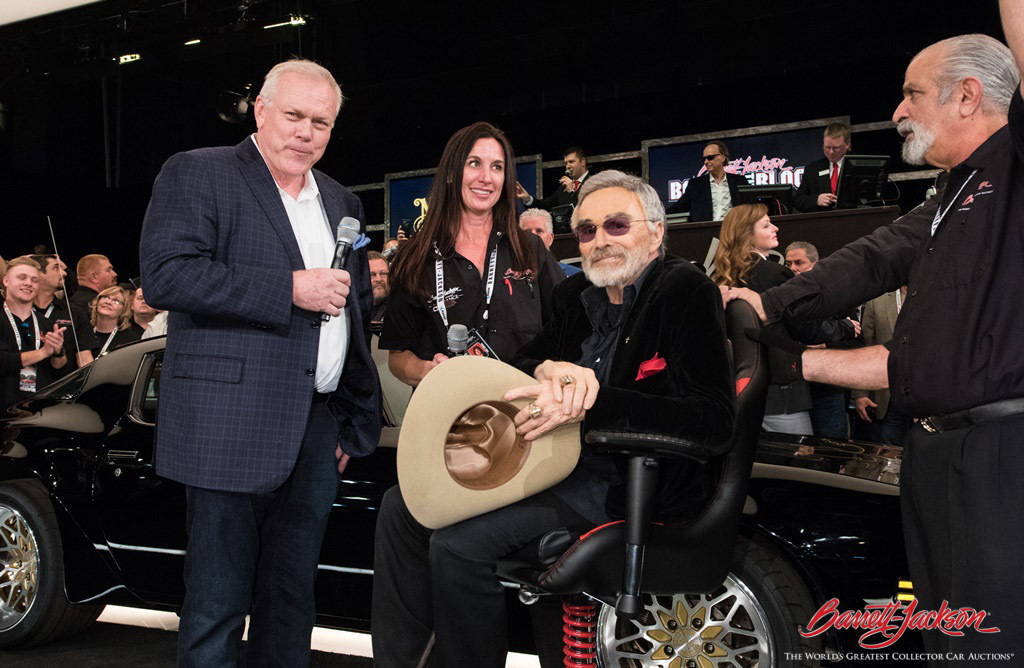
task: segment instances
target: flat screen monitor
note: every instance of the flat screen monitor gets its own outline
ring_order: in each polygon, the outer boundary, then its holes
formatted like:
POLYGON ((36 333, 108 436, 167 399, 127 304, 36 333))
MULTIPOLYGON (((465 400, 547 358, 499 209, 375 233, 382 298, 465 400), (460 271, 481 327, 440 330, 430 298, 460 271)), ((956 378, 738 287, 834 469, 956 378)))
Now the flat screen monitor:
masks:
POLYGON ((552 208, 550 212, 552 217, 553 227, 554 233, 559 234, 571 232, 571 218, 574 207, 571 203, 552 208))
POLYGON ((790 184, 763 184, 759 185, 742 185, 737 187, 740 204, 755 204, 760 203, 767 206, 769 215, 781 215, 790 213, 793 189, 790 184))
POLYGON ((890 157, 883 155, 862 155, 846 154, 840 174, 837 190, 837 208, 844 209, 883 205, 883 193, 888 177, 890 157))

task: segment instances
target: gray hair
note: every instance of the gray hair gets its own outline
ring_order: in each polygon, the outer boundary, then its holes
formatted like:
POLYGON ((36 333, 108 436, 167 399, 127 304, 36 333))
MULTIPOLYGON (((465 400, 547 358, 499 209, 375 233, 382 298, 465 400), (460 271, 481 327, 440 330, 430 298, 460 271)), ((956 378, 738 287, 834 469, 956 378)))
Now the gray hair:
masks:
POLYGON ((942 47, 942 59, 934 76, 940 92, 939 99, 940 104, 947 104, 952 97, 955 86, 969 76, 981 81, 983 91, 982 110, 988 114, 1007 115, 1010 101, 1020 81, 1020 76, 1013 57, 1007 46, 992 37, 982 34, 968 34, 945 39, 927 48, 942 47))
POLYGON ((293 59, 275 65, 267 74, 259 94, 265 103, 272 106, 276 94, 279 81, 284 74, 293 74, 310 79, 321 79, 329 85, 334 93, 337 101, 335 113, 336 118, 345 99, 340 87, 329 70, 312 61, 304 59, 293 59))
POLYGON ((661 222, 663 229, 663 236, 659 257, 664 257, 666 252, 668 231, 665 225, 665 211, 664 206, 654 188, 645 182, 639 177, 616 170, 604 170, 586 179, 583 184, 578 194, 578 203, 572 214, 571 224, 574 229, 577 225, 579 208, 587 197, 592 193, 599 190, 609 188, 622 188, 637 195, 640 200, 649 229, 653 234, 657 228, 657 223, 661 222))
POLYGON ((800 249, 804 250, 808 259, 813 263, 817 263, 819 259, 819 253, 816 247, 811 242, 797 241, 789 244, 785 249, 785 255, 789 254, 790 250, 800 249))
POLYGON ((531 208, 524 211, 519 217, 519 223, 528 218, 537 217, 544 219, 546 229, 549 234, 553 234, 553 220, 551 214, 545 210, 537 208, 531 208))

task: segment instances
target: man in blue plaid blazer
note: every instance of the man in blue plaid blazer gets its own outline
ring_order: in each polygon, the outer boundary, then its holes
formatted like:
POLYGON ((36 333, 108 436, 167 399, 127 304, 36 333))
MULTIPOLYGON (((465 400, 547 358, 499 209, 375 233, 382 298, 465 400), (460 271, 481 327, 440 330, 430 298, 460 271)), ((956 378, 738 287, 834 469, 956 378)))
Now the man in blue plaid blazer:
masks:
POLYGON ((380 434, 379 385, 369 346, 372 297, 365 249, 351 253, 346 270, 330 269, 338 223, 345 215, 364 220, 362 204, 351 192, 312 167, 323 154, 342 101, 340 88, 327 70, 311 62, 294 60, 273 67, 253 107, 258 131, 235 147, 201 149, 172 156, 157 177, 143 227, 140 258, 148 303, 170 311, 155 445, 157 473, 186 484, 189 541, 185 565, 186 594, 179 633, 179 666, 226 666, 239 664, 244 616, 250 613, 248 662, 292 666, 308 664, 310 634, 314 621, 314 583, 322 539, 337 489, 338 474, 350 456, 363 456, 374 450, 380 434))

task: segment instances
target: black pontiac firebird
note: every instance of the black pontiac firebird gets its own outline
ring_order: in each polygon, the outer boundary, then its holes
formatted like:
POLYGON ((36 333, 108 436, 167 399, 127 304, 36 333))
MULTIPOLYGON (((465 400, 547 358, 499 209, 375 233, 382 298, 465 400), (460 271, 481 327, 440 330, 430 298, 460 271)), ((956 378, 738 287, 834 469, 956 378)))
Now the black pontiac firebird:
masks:
MULTIPOLYGON (((85 630, 107 603, 171 610, 179 608, 183 594, 182 570, 186 544, 183 486, 155 475, 153 464, 153 435, 164 341, 161 337, 117 349, 12 408, 0 424, 4 436, 0 452, 0 650, 27 647, 85 630)), ((888 602, 896 592, 896 581, 907 574, 898 510, 900 448, 860 442, 767 434, 761 436, 733 566, 726 582, 714 594, 647 597, 648 614, 628 628, 615 624, 614 611, 606 605, 598 620, 598 652, 603 666, 765 666, 815 665, 817 655, 858 650, 855 632, 831 632, 807 640, 798 633, 822 604, 836 596, 842 610, 860 610, 869 602, 888 602), (701 612, 723 630, 709 655, 699 642, 691 662, 670 663, 659 628, 669 619, 701 612)), ((378 451, 369 457, 351 462, 341 481, 320 559, 317 593, 318 624, 361 631, 368 628, 372 574, 372 536, 378 504, 383 492, 396 482, 394 455, 398 427, 386 427, 378 451)), ((400 422, 403 400, 386 388, 386 422, 400 422)))

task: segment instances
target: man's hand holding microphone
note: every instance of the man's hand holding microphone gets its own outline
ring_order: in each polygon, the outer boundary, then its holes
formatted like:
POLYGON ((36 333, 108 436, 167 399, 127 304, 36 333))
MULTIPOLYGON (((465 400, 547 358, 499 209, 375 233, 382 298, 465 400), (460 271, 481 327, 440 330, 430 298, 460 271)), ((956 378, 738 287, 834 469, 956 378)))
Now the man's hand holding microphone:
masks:
POLYGON ((339 316, 346 303, 351 287, 351 276, 345 269, 349 256, 358 238, 360 225, 356 218, 346 217, 339 222, 334 257, 330 268, 322 268, 293 271, 293 303, 301 308, 325 314, 325 320, 332 316, 339 316))

